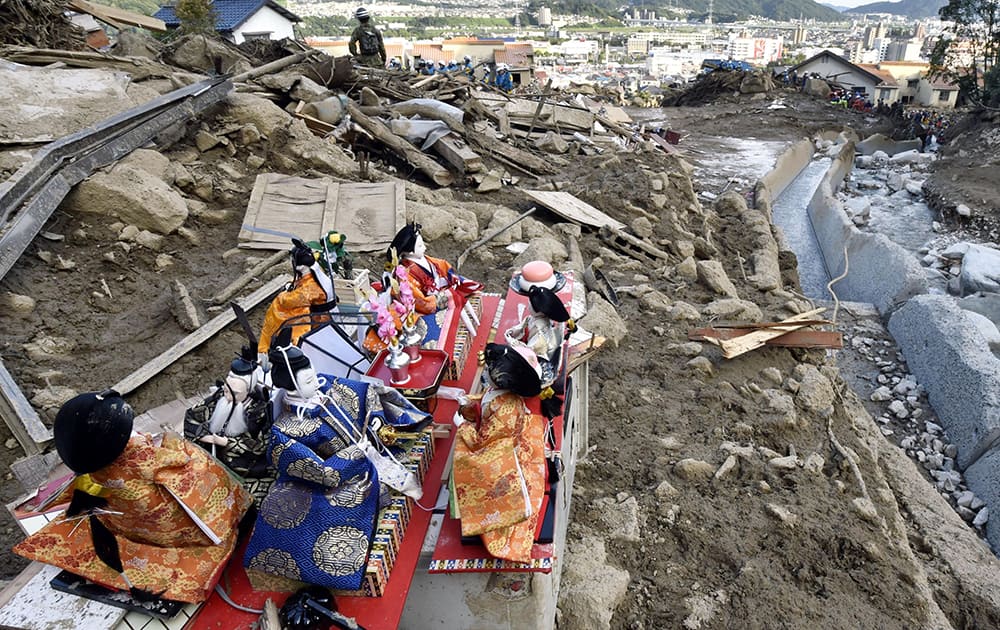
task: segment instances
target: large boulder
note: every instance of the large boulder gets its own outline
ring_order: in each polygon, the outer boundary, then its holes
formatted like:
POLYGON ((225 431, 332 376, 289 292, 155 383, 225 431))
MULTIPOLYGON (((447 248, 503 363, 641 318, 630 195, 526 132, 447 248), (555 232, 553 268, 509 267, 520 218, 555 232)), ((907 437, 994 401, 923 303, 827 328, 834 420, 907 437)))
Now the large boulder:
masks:
POLYGON ((421 232, 424 238, 428 243, 429 255, 436 255, 433 249, 433 242, 447 236, 457 241, 468 242, 474 241, 479 237, 478 222, 474 212, 455 206, 439 206, 417 202, 408 202, 407 207, 408 213, 412 219, 422 226, 421 232))
POLYGON ((291 125, 293 118, 273 102, 255 95, 236 92, 232 92, 225 98, 226 110, 226 117, 236 123, 252 124, 266 137, 270 136, 280 129, 284 129, 291 125))
POLYGON ((962 296, 979 292, 994 293, 1000 292, 1000 251, 983 245, 970 244, 962 260, 960 279, 962 296))
POLYGON ((543 236, 529 241, 528 247, 515 258, 512 264, 514 268, 518 269, 527 263, 536 260, 548 262, 556 268, 560 268, 569 256, 568 249, 562 241, 551 237, 543 236))
POLYGON ((606 338, 616 346, 624 339, 628 331, 625 322, 612 305, 595 292, 587 292, 587 314, 579 322, 581 326, 595 334, 606 338))
POLYGON ((113 50, 116 57, 143 57, 156 60, 162 49, 162 44, 145 31, 138 29, 120 30, 117 35, 115 45, 113 50))
POLYGON ((608 564, 605 543, 601 538, 588 534, 579 540, 570 542, 567 546, 566 564, 562 575, 559 602, 560 626, 568 628, 586 628, 592 630, 608 629, 615 610, 624 599, 630 579, 628 572, 608 564))
POLYGON ((155 177, 164 181, 169 184, 173 184, 174 170, 171 165, 170 159, 155 150, 139 148, 135 150, 118 162, 119 167, 125 165, 131 166, 146 172, 155 177))
POLYGON ((76 186, 65 202, 69 208, 78 212, 110 216, 142 229, 161 234, 168 234, 179 228, 188 217, 188 207, 181 195, 161 179, 132 164, 120 164, 108 171, 97 172, 76 186))
POLYGON ((195 72, 239 74, 250 70, 253 66, 246 57, 233 47, 227 45, 221 41, 202 35, 195 34, 179 38, 164 54, 165 60, 173 65, 195 72))

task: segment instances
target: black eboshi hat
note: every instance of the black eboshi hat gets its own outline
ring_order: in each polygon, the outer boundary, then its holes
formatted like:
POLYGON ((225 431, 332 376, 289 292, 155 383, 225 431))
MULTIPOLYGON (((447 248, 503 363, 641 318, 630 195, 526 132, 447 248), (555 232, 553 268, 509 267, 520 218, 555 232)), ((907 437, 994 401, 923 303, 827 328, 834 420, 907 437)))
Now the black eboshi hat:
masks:
POLYGON ((102 392, 91 392, 80 394, 64 404, 56 415, 53 428, 56 449, 65 464, 77 474, 85 474, 97 471, 112 463, 125 449, 132 432, 134 413, 131 407, 113 389, 102 392))
POLYGON ((490 343, 486 347, 484 353, 485 366, 489 373, 490 378, 498 388, 508 390, 523 397, 529 397, 538 396, 541 392, 541 376, 534 353, 524 347, 525 352, 520 351, 521 346, 512 345, 508 346, 490 343))

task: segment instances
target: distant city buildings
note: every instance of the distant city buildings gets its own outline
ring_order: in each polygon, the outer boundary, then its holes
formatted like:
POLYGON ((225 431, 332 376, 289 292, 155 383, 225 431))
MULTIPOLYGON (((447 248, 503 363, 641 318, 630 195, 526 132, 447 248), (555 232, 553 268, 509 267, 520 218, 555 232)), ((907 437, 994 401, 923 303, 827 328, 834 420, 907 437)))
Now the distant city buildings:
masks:
MULTIPOLYGON (((668 6, 655 10, 629 5, 620 16, 629 28, 601 30, 590 16, 555 13, 551 6, 540 6, 529 21, 521 22, 525 5, 493 0, 473 0, 473 5, 455 0, 445 0, 434 5, 379 4, 376 9, 379 27, 386 30, 386 46, 408 66, 420 59, 457 60, 467 53, 477 62, 505 62, 517 68, 520 81, 532 81, 532 69, 538 66, 540 74, 557 80, 626 82, 630 85, 655 85, 689 79, 698 74, 705 58, 746 62, 755 67, 776 66, 830 52, 854 68, 850 72, 870 83, 865 92, 872 97, 946 107, 953 101, 955 87, 926 81, 927 55, 946 26, 936 18, 916 22, 889 15, 846 16, 840 23, 824 23, 811 20, 774 21, 760 18, 714 24, 701 12, 696 23, 691 11, 668 6), (424 36, 420 39, 391 37, 393 31, 417 30, 412 17, 448 17, 447 25, 419 27, 424 36), (504 16, 491 27, 481 27, 476 19, 464 25, 459 15, 474 18, 504 16)), ((350 15, 356 4, 288 0, 289 6, 308 15, 350 15)), ((310 38, 310 43, 335 55, 346 54, 347 27, 336 38, 310 38)))

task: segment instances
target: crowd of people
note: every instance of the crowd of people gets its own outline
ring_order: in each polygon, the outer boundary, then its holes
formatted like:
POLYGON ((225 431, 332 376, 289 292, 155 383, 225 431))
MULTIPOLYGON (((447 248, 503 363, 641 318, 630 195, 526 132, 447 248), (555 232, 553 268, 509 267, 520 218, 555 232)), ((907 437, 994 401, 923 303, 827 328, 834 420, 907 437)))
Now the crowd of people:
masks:
POLYGON ((430 76, 442 73, 467 76, 470 81, 479 81, 505 92, 513 91, 514 84, 509 65, 505 63, 489 63, 474 65, 472 57, 465 55, 461 63, 454 60, 417 59, 411 68, 399 57, 387 58, 384 42, 381 32, 372 24, 370 12, 362 6, 356 10, 355 16, 359 23, 352 33, 348 47, 351 54, 358 63, 364 66, 385 68, 398 71, 412 71, 419 75, 430 76), (484 71, 477 76, 477 68, 484 66, 484 71))

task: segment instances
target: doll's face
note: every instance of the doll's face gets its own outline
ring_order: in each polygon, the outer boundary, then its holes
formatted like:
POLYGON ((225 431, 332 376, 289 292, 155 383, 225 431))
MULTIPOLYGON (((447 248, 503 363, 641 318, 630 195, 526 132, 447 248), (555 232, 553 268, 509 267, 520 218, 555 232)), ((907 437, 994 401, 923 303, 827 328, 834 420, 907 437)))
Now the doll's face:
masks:
POLYGON ((303 368, 295 372, 293 379, 296 386, 296 395, 304 399, 309 399, 316 395, 319 389, 319 382, 315 370, 311 367, 303 368))
POLYGON ((412 255, 417 258, 421 258, 425 255, 426 247, 421 234, 417 234, 414 245, 413 253, 412 255))

